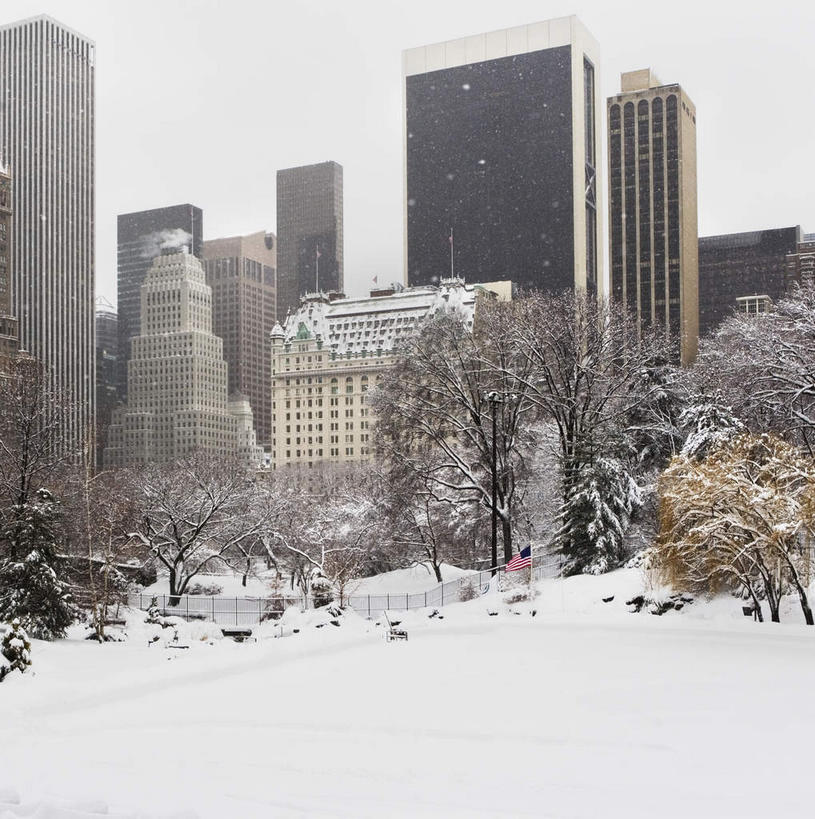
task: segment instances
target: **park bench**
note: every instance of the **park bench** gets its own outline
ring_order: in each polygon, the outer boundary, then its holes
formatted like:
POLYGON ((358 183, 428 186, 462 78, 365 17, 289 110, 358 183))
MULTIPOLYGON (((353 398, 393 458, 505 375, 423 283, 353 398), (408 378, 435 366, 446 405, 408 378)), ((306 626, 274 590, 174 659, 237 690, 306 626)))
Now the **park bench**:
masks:
POLYGON ((232 639, 236 642, 243 642, 252 637, 253 632, 250 627, 224 627, 221 629, 223 637, 232 639))
POLYGON ((758 609, 753 605, 748 606, 742 606, 742 611, 744 616, 748 617, 752 616, 754 620, 758 621, 758 609))
POLYGON ((399 640, 408 640, 408 634, 407 630, 397 627, 400 625, 400 621, 396 620, 392 620, 387 611, 384 611, 383 614, 388 627, 386 634, 386 641, 399 640))

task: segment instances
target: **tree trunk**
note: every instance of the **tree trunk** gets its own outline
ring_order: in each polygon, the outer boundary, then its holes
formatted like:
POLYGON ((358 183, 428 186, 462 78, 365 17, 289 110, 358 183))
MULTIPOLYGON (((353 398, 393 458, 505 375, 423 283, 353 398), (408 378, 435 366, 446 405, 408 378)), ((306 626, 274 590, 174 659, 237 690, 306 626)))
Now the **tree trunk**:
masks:
POLYGON ((507 564, 512 558, 512 534, 511 521, 507 518, 501 518, 502 530, 502 534, 504 553, 504 560, 507 564))
POLYGON ((441 572, 440 567, 436 560, 434 558, 431 562, 437 582, 442 583, 443 581, 441 572))
POLYGON ((789 559, 788 564, 790 571, 790 575, 793 583, 799 596, 800 604, 804 615, 805 621, 807 625, 815 625, 813 621, 813 613, 809 603, 807 594, 805 589, 801 583, 797 572, 789 559))
POLYGON ((170 594, 168 602, 170 606, 174 607, 178 606, 180 599, 180 594, 178 590, 176 570, 173 568, 169 568, 169 588, 170 594))

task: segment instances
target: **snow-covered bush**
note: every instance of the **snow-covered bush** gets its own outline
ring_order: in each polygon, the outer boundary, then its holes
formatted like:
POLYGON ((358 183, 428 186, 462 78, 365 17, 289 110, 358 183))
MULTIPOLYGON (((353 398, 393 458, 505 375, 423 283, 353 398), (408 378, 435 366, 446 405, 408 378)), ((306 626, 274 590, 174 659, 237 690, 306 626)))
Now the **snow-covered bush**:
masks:
POLYGON ((210 583, 195 583, 189 588, 187 593, 190 595, 194 595, 217 596, 223 594, 223 587, 215 582, 210 583))
POLYGON ((460 584, 458 595, 458 599, 462 602, 466 602, 475 599, 480 596, 477 586, 472 581, 468 580, 460 584))
POLYGON ((518 587, 508 590, 503 596, 503 602, 507 605, 514 605, 523 602, 529 602, 537 596, 537 590, 533 587, 518 587))
POLYGON ((170 627, 171 623, 162 614, 157 602, 157 597, 153 596, 147 610, 144 622, 150 625, 156 625, 165 628, 170 627))
POLYGON ((315 568, 312 573, 310 584, 314 607, 318 608, 332 603, 334 599, 332 585, 319 568, 315 568))
POLYGON ((11 623, 11 627, 6 633, 0 643, 0 683, 12 671, 17 670, 23 673, 31 666, 31 646, 29 638, 19 620, 15 618, 11 623))

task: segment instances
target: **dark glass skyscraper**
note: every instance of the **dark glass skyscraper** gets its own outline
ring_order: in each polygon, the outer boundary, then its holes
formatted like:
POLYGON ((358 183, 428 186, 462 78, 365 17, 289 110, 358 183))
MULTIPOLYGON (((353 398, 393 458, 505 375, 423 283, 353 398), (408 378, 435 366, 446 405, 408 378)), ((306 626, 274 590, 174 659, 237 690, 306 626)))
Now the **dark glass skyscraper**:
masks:
POLYGON ((575 17, 569 17, 408 50, 403 55, 405 111, 405 177, 406 278, 409 285, 428 285, 455 274, 475 283, 509 278, 524 288, 555 290, 574 287, 604 290, 598 220, 597 143, 599 111, 596 95, 598 51, 595 41, 575 17))
POLYGON ((127 396, 127 367, 131 352, 131 340, 141 333, 141 304, 140 289, 153 260, 164 251, 187 247, 190 253, 201 260, 203 253, 203 217, 201 209, 190 204, 183 204, 150 210, 119 215, 117 236, 118 256, 118 289, 119 375, 118 379, 120 399, 125 400, 127 396))
POLYGON ((342 291, 344 286, 343 259, 343 168, 337 162, 329 161, 312 165, 284 169, 277 172, 277 313, 280 320, 298 305, 300 296, 313 291, 342 291))
POLYGON ((700 237, 698 241, 699 267, 699 302, 700 336, 709 333, 738 308, 737 299, 747 296, 767 296, 773 302, 784 296, 793 280, 790 276, 789 257, 797 251, 802 234, 800 226, 787 227, 705 237, 700 237))
POLYGON ((102 299, 97 299, 95 324, 96 324, 96 444, 97 467, 102 468, 102 455, 106 442, 108 429, 113 411, 118 403, 118 318, 115 309, 102 299))

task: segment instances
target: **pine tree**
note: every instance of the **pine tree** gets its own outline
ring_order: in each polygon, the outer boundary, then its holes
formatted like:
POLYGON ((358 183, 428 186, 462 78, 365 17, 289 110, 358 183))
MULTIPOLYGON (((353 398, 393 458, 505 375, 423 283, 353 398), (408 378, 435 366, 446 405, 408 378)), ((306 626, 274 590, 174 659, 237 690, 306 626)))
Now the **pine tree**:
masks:
POLYGON ((616 457, 604 455, 582 464, 572 484, 569 496, 561 508, 559 517, 560 528, 555 537, 555 542, 566 559, 564 574, 588 573, 593 574, 603 573, 619 565, 623 556, 623 538, 632 515, 642 504, 639 487, 622 462, 616 457))
POLYGON ((680 419, 680 424, 687 432, 687 437, 681 451, 682 456, 701 461, 712 451, 735 438, 745 430, 744 424, 733 412, 731 407, 726 404, 720 391, 716 390, 711 396, 703 396, 684 411, 680 419))
POLYGON ((10 673, 16 669, 23 673, 31 664, 31 645, 27 633, 22 627, 19 620, 15 618, 11 623, 11 627, 0 643, 0 683, 10 673))
POLYGON ((33 502, 14 506, 4 531, 0 532, 0 544, 12 544, 0 557, 0 620, 12 621, 16 618, 34 638, 53 639, 64 636, 66 628, 76 619, 77 610, 71 601, 68 586, 58 577, 63 563, 58 555, 56 546, 60 521, 59 503, 48 490, 38 489, 33 502))

